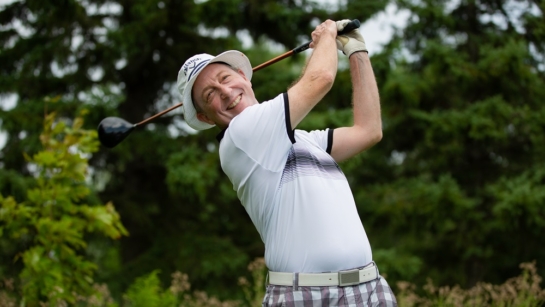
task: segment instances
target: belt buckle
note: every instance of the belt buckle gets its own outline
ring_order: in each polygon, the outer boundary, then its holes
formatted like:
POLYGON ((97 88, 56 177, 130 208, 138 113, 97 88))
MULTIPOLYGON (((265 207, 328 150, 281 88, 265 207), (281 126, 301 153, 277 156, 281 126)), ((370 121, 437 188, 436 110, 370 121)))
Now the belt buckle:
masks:
POLYGON ((354 270, 339 271, 338 274, 339 286, 344 286, 355 285, 360 283, 359 273, 359 269, 352 269, 354 270))

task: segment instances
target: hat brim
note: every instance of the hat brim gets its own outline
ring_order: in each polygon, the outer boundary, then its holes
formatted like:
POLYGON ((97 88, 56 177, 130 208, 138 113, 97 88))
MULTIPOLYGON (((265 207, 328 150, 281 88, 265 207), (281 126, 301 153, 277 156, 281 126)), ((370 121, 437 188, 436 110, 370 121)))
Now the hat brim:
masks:
POLYGON ((199 74, 210 64, 220 62, 226 63, 235 69, 240 69, 249 81, 252 78, 253 72, 249 59, 242 52, 235 50, 230 50, 222 53, 213 58, 205 65, 200 70, 197 74, 190 79, 186 86, 182 95, 184 118, 187 124, 195 130, 205 130, 215 126, 198 120, 197 116, 197 112, 194 106, 191 95, 193 85, 199 74))

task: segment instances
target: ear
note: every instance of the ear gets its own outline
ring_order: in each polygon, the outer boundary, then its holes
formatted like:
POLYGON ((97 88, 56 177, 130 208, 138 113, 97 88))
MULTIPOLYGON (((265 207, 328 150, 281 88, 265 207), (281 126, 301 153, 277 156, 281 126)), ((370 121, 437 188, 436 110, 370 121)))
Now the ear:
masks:
POLYGON ((216 124, 205 115, 206 114, 201 113, 197 113, 196 117, 197 117, 198 120, 209 124, 211 125, 215 125, 216 124))

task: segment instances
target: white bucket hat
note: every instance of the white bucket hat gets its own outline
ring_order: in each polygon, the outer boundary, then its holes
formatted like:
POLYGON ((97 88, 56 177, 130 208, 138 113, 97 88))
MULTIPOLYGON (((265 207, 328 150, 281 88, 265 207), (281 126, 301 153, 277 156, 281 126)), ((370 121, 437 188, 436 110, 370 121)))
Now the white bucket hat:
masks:
POLYGON ((198 54, 188 59, 181 68, 178 74, 177 87, 182 97, 184 118, 188 125, 194 129, 199 130, 206 130, 215 126, 198 120, 196 116, 197 112, 193 103, 191 94, 193 85, 201 71, 208 65, 212 63, 221 62, 225 63, 236 69, 240 69, 249 80, 251 80, 253 71, 249 59, 241 51, 231 50, 222 53, 215 57, 209 54, 198 54))

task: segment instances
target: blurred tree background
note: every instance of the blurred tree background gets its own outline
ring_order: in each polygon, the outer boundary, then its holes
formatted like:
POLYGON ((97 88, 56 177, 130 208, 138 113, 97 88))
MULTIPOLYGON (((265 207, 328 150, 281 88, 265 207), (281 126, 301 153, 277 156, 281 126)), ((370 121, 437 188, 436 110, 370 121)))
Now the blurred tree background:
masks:
MULTIPOLYGON (((309 40, 309 33, 321 20, 351 18, 365 22, 392 4, 410 15, 406 27, 398 30, 381 51, 371 55, 382 99, 384 139, 372 149, 341 165, 355 194, 358 210, 372 245, 375 260, 392 286, 403 279, 422 285, 428 277, 443 285, 474 286, 478 281, 500 282, 518 273, 520 263, 536 260, 540 276, 545 275, 545 105, 545 0, 346 0, 330 6, 311 0, 18 0, 2 6, 0 13, 0 94, 4 102, 10 97, 17 103, 0 108, 1 130, 6 141, 0 152, 0 194, 18 204, 28 200, 28 193, 38 185, 35 164, 29 158, 43 150, 40 135, 44 128, 44 115, 54 111, 58 119, 72 122, 83 109, 87 110, 83 129, 94 130, 103 117, 118 116, 135 123, 180 102, 175 86, 177 73, 185 59, 199 52, 217 54, 227 49, 243 49, 255 66, 309 40)), ((102 147, 90 155, 86 181, 90 190, 84 202, 93 205, 112 202, 128 235, 115 240, 90 232, 85 234, 86 247, 80 255, 95 265, 94 281, 107 284, 114 297, 120 297, 135 280, 147 274, 168 284, 174 271, 186 272, 193 287, 223 299, 240 299, 244 295, 236 282, 252 260, 263 255, 263 244, 218 164, 216 129, 197 133, 187 126, 180 111, 173 111, 134 132, 113 150, 102 147)), ((302 129, 332 128, 350 123, 350 79, 343 56, 334 88, 301 125, 302 129)), ((268 100, 284 90, 300 75, 308 51, 254 73, 253 84, 258 100, 268 100)), ((18 278, 25 267, 20 255, 38 239, 31 231, 14 240, 0 223, 0 278, 18 278)))

